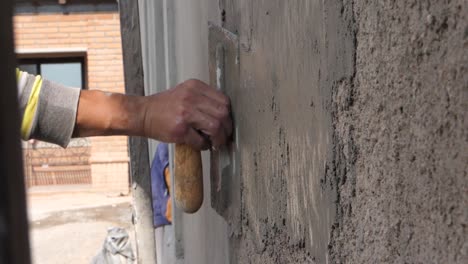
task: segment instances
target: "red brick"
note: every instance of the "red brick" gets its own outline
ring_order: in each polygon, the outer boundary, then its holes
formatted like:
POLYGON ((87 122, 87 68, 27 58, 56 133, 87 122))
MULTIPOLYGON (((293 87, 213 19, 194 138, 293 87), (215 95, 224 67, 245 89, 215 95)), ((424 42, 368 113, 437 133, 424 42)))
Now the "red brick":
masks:
POLYGON ((68 32, 66 33, 74 32, 87 33, 86 27, 81 27, 77 26, 79 27, 59 27, 59 32, 68 32))

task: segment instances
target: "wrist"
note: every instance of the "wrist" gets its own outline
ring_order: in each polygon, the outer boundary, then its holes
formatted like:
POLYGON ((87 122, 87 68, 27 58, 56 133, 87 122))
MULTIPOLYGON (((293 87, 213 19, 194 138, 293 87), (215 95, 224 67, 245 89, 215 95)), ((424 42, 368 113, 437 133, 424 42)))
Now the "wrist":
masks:
POLYGON ((145 136, 144 129, 144 121, 146 109, 146 102, 145 97, 141 96, 136 96, 120 94, 110 94, 110 100, 112 101, 113 109, 111 116, 111 118, 109 130, 110 134, 120 135, 139 136, 145 136))
POLYGON ((74 133, 75 137, 114 135, 128 135, 143 136, 143 124, 145 108, 144 97, 134 96, 130 96, 122 94, 112 93, 107 93, 100 91, 94 90, 92 91, 82 91, 80 96, 74 133))

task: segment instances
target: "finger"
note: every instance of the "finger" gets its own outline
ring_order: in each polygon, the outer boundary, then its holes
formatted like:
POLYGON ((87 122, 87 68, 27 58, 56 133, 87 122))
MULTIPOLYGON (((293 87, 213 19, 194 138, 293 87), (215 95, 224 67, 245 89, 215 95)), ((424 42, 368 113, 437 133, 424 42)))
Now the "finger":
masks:
POLYGON ((189 145, 198 150, 205 150, 209 148, 210 146, 209 141, 200 135, 195 129, 191 128, 190 128, 187 133, 185 139, 185 143, 189 145))
POLYGON ((216 133, 210 136, 211 145, 214 147, 218 147, 225 144, 227 140, 227 137, 223 127, 221 126, 216 133))
POLYGON ((202 96, 197 99, 196 106, 197 109, 221 122, 226 138, 230 136, 232 132, 232 122, 230 113, 230 109, 224 105, 217 102, 205 96, 202 96))
POLYGON ((191 126, 196 129, 201 131, 210 137, 211 143, 215 146, 220 146, 226 142, 227 136, 224 128, 221 121, 205 113, 198 110, 194 110, 188 121, 191 126))

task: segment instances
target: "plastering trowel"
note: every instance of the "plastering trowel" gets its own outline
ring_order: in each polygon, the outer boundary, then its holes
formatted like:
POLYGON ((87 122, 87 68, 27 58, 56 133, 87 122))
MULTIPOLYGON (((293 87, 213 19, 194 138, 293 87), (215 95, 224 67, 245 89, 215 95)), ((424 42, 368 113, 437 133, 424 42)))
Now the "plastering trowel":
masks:
MULTIPOLYGON (((231 98, 231 106, 234 107, 233 102, 233 93, 238 83, 239 70, 238 43, 238 39, 236 35, 222 28, 209 23, 209 63, 210 85, 220 90, 231 98)), ((175 200, 177 207, 188 213, 194 213, 201 207, 203 200, 203 177, 201 157, 200 152, 193 149, 187 145, 183 144, 176 144, 175 149, 175 175, 174 186, 175 200)), ((233 198, 237 197, 237 193, 232 193, 232 190, 238 189, 238 180, 234 178, 237 173, 236 161, 238 153, 237 149, 238 135, 234 125, 234 129, 233 141, 217 149, 212 149, 210 155, 211 159, 210 163, 211 185, 211 205, 219 214, 226 217, 228 213, 229 204, 232 202, 233 198)), ((235 124, 235 116, 233 118, 235 124)))

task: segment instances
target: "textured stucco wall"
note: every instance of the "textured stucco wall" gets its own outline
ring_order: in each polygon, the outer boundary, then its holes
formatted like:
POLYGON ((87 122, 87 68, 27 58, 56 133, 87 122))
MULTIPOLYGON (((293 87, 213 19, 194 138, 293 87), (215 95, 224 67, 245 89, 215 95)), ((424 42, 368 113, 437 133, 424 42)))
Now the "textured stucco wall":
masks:
POLYGON ((336 263, 466 263, 468 253, 467 228, 468 217, 467 136, 468 83, 466 71, 467 63, 467 4, 463 1, 413 1, 408 3, 372 1, 328 1, 321 4, 308 1, 225 1, 226 27, 240 34, 243 50, 241 56, 241 86, 243 97, 236 113, 241 119, 242 212, 241 236, 231 241, 239 263, 331 262, 336 263))
POLYGON ((468 122, 467 118, 468 104, 468 34, 467 1, 455 1, 367 1, 355 1, 349 4, 352 8, 355 21, 356 47, 356 72, 353 78, 341 80, 334 88, 334 119, 338 166, 341 170, 336 174, 339 184, 339 211, 331 251, 333 263, 468 263, 468 175, 468 122))
MULTIPOLYGON (((467 1, 413 1, 406 3, 391 1, 343 1, 223 0, 219 1, 201 0, 190 2, 177 1, 164 11, 174 22, 164 34, 168 41, 174 60, 171 70, 176 82, 193 77, 208 81, 207 30, 206 21, 211 20, 237 34, 240 40, 240 82, 232 100, 240 154, 240 190, 240 201, 230 201, 240 217, 223 219, 210 208, 209 175, 205 174, 206 199, 202 211, 192 216, 183 216, 183 223, 175 228, 182 231, 180 239, 186 263, 269 263, 465 263, 467 257, 468 187, 467 172, 468 156, 467 113, 468 106, 467 51, 467 1)), ((205 153, 204 167, 210 166, 205 153)))

